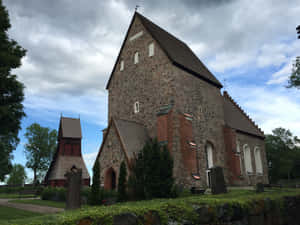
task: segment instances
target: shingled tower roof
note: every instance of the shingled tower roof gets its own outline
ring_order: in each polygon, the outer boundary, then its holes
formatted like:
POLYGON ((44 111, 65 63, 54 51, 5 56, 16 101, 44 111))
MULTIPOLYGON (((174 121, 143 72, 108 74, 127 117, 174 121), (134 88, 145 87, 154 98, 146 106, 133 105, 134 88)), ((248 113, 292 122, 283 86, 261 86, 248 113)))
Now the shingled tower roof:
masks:
POLYGON ((135 17, 139 18, 146 29, 154 39, 158 42, 160 46, 171 61, 174 65, 199 78, 204 80, 209 83, 219 88, 222 88, 222 85, 217 79, 206 67, 187 45, 183 42, 172 35, 143 16, 137 12, 135 13, 128 30, 120 51, 112 72, 106 87, 108 89, 113 73, 119 60, 120 54, 125 43, 128 37, 128 34, 135 17))
POLYGON ((61 117, 59 135, 59 137, 66 138, 82 138, 82 135, 80 123, 80 119, 70 118, 65 117, 61 117))

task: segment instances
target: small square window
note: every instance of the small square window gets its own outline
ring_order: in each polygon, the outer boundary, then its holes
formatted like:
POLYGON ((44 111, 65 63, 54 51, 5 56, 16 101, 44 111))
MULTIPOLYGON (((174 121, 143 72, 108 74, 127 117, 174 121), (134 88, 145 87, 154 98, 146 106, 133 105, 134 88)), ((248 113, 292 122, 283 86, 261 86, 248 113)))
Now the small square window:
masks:
POLYGON ((149 46, 149 57, 154 56, 154 43, 150 43, 149 46))
POLYGON ((137 51, 134 55, 134 64, 137 64, 139 61, 139 54, 137 51))
POLYGON ((134 103, 134 113, 138 113, 139 111, 139 102, 138 101, 134 103))
POLYGON ((120 71, 123 71, 124 69, 124 62, 125 61, 121 60, 120 65, 120 71))

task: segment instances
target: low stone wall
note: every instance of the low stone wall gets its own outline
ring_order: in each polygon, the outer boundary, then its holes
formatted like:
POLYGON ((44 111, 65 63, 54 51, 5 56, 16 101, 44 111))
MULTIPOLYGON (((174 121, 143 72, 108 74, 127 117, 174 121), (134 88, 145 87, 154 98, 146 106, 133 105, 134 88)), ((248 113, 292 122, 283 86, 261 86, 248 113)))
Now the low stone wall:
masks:
POLYGON ((173 211, 171 207, 166 214, 159 211, 152 210, 146 211, 142 214, 138 215, 132 212, 116 214, 110 218, 108 223, 107 217, 104 221, 95 220, 89 217, 81 219, 77 224, 82 225, 88 225, 92 224, 105 225, 109 224, 118 225, 300 225, 300 196, 293 196, 289 197, 284 197, 279 200, 263 199, 250 201, 245 204, 233 203, 218 205, 219 204, 211 205, 191 205, 191 210, 180 213, 177 210, 173 211))

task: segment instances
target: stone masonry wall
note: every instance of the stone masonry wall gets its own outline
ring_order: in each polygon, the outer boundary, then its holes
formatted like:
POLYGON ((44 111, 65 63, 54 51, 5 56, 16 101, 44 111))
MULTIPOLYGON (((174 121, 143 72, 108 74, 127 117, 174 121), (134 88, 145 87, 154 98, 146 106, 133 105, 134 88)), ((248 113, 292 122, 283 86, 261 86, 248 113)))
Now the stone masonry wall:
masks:
POLYGON ((127 167, 128 169, 128 167, 125 156, 118 138, 114 125, 112 125, 109 130, 108 137, 107 135, 106 140, 103 144, 105 145, 102 148, 100 156, 98 159, 100 163, 100 167, 101 175, 100 173, 101 186, 103 186, 105 181, 105 175, 107 171, 111 168, 113 169, 116 175, 116 185, 118 185, 118 183, 119 169, 122 162, 123 161, 125 161, 127 167))
POLYGON ((268 180, 268 174, 267 161, 265 149, 265 144, 264 140, 250 136, 251 135, 242 134, 237 132, 237 138, 240 144, 242 167, 242 171, 243 185, 255 185, 256 183, 261 182, 265 184, 269 183, 268 180), (251 152, 251 160, 252 164, 253 172, 252 174, 247 174, 245 168, 245 164, 243 150, 243 145, 248 144, 250 148, 251 152), (254 150, 255 146, 260 148, 262 164, 263 166, 263 174, 259 176, 256 172, 255 159, 254 154, 254 150))
POLYGON ((160 106, 169 103, 173 92, 171 85, 172 81, 174 78, 171 68, 172 66, 169 60, 165 54, 160 48, 157 43, 145 29, 137 16, 129 32, 128 39, 126 42, 120 55, 120 59, 116 67, 109 88, 109 101, 108 122, 113 117, 138 122, 144 124, 148 129, 150 137, 156 137, 156 113, 160 106), (154 44, 154 56, 150 57, 148 55, 148 45, 153 42, 154 44), (140 113, 134 113, 134 103, 139 100, 140 106, 140 113), (143 30, 143 35, 131 42, 129 38, 143 30), (134 64, 134 53, 138 51, 139 53, 139 63, 134 64), (124 60, 124 70, 120 72, 120 60, 124 60))
POLYGON ((179 124, 174 125, 175 128, 173 141, 174 151, 176 151, 174 161, 175 173, 179 178, 179 183, 185 186, 196 185, 204 186, 207 185, 207 175, 206 171, 207 165, 205 149, 205 145, 209 142, 213 145, 213 162, 214 166, 220 166, 224 168, 225 177, 227 180, 227 171, 225 167, 224 156, 225 152, 223 130, 224 123, 223 98, 218 88, 174 66, 172 69, 175 82, 175 89, 176 91, 174 97, 175 104, 174 109, 179 112, 191 114, 193 117, 192 125, 195 142, 197 146, 197 152, 199 160, 200 181, 194 181, 190 174, 187 173, 182 164, 182 158, 179 147, 180 139, 177 129, 179 124))

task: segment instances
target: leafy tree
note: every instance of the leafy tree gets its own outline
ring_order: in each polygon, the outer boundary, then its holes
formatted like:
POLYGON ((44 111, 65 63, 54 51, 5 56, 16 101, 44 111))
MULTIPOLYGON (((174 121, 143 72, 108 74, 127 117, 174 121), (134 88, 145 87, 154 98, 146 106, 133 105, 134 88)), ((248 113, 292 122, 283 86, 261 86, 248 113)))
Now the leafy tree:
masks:
POLYGON ((11 26, 9 19, 8 12, 0 0, 0 181, 3 181, 12 168, 11 162, 12 156, 12 151, 16 149, 17 144, 19 143, 18 134, 22 117, 25 116, 22 103, 24 96, 23 91, 24 87, 22 83, 18 81, 16 75, 11 74, 11 70, 21 66, 21 58, 25 56, 26 51, 13 40, 8 37, 8 30, 11 26))
POLYGON ((32 169, 34 174, 34 183, 36 184, 39 176, 43 174, 47 171, 51 161, 57 145, 56 143, 57 137, 57 130, 50 130, 49 128, 43 127, 36 123, 33 124, 26 128, 25 136, 27 139, 27 143, 25 146, 25 153, 27 161, 26 166, 27 167, 32 169))
POLYGON ((149 140, 145 145, 141 152, 139 153, 137 158, 134 164, 130 179, 130 185, 134 190, 138 198, 142 199, 145 198, 149 199, 151 198, 170 197, 172 192, 173 182, 173 161, 169 152, 167 146, 161 147, 157 141, 158 140, 149 140))
POLYGON ((127 198, 126 187, 126 183, 127 171, 125 162, 123 161, 121 164, 119 173, 118 186, 118 201, 125 201, 127 198))
POLYGON ((298 56, 293 64, 292 68, 292 72, 290 76, 288 82, 288 86, 286 87, 290 88, 294 87, 300 89, 300 57, 298 56))
POLYGON ((23 166, 20 164, 14 164, 7 180, 7 184, 10 185, 23 185, 25 183, 25 179, 27 178, 24 166, 23 166))
POLYGON ((297 137, 292 135, 290 131, 283 128, 277 128, 272 131, 273 135, 267 135, 265 140, 266 146, 266 150, 269 168, 269 175, 270 181, 274 183, 281 179, 286 179, 295 178, 300 175, 298 171, 300 164, 300 149, 299 147, 300 141, 297 137))
POLYGON ((102 196, 101 198, 100 180, 100 163, 97 159, 93 167, 93 176, 92 180, 91 193, 89 197, 89 204, 94 205, 99 205, 101 204, 102 196))

